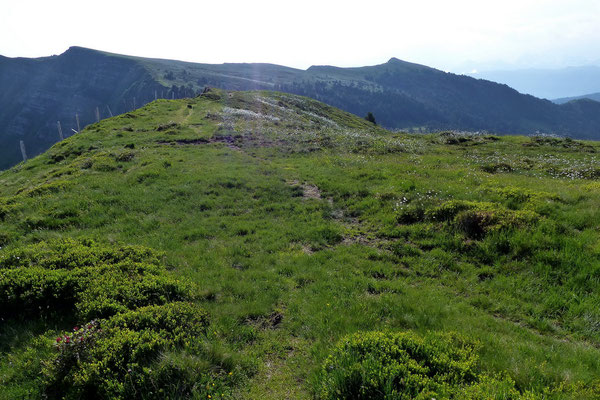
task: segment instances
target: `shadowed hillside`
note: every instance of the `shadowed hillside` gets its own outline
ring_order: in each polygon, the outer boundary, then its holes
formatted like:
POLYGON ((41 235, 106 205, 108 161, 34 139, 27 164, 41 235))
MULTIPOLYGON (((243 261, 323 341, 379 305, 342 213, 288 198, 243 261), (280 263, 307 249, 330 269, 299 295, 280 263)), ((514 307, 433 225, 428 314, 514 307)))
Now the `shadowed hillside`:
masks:
POLYGON ((135 61, 120 57, 108 56, 103 53, 76 48, 72 48, 62 55, 36 59, 18 59, 0 58, 0 142, 0 168, 6 168, 21 160, 18 140, 24 140, 29 157, 33 156, 45 150, 60 139, 56 121, 60 121, 64 136, 71 136, 77 128, 76 113, 79 118, 81 127, 96 121, 96 107, 101 119, 109 117, 111 112, 115 115, 134 108, 133 100, 137 97, 137 107, 150 100, 150 92, 166 89, 157 83, 143 66, 135 61))

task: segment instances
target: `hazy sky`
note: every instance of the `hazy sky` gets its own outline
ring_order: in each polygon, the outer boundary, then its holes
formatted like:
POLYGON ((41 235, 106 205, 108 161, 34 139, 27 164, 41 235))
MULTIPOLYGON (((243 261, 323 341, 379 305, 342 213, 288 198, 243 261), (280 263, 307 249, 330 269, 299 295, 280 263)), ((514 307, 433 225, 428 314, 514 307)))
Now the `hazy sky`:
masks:
POLYGON ((458 72, 480 69, 519 67, 561 67, 571 65, 600 64, 600 0, 504 0, 500 1, 472 0, 351 1, 305 0, 295 2, 262 0, 229 1, 223 0, 197 1, 166 0, 158 1, 105 0, 101 1, 0 0, 0 54, 11 57, 36 57, 63 53, 69 46, 76 45, 125 54, 211 63, 232 62, 267 62, 302 68, 315 64, 329 64, 341 66, 358 66, 382 63, 393 57, 458 72))

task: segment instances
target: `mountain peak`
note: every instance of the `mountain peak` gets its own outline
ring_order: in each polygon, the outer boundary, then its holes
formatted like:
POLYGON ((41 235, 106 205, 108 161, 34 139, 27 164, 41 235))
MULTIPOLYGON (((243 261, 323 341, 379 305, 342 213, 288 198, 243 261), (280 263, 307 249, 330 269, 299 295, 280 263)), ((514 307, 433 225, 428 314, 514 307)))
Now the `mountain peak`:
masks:
POLYGON ((71 46, 64 52, 67 53, 82 51, 92 51, 91 49, 79 46, 71 46))
POLYGON ((382 64, 383 66, 394 67, 399 68, 405 70, 405 69, 414 70, 436 70, 432 68, 425 65, 414 63, 402 60, 395 57, 391 57, 386 64, 382 64))

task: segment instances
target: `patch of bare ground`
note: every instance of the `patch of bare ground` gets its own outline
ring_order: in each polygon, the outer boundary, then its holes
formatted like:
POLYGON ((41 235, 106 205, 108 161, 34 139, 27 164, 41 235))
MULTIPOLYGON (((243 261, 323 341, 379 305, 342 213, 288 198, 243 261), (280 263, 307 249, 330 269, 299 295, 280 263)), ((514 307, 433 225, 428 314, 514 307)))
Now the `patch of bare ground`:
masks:
POLYGON ((322 199, 320 190, 316 185, 312 185, 305 182, 301 183, 297 180, 289 180, 285 182, 292 187, 297 187, 301 188, 302 192, 302 198, 306 200, 311 199, 318 199, 318 200, 322 199))
POLYGON ((313 249, 310 246, 303 244, 301 246, 302 251, 306 254, 310 254, 309 255, 314 253, 313 249))
POLYGON ((246 319, 246 323, 254 326, 260 329, 277 329, 283 320, 284 316, 281 311, 273 311, 270 315, 266 316, 250 317, 246 319))

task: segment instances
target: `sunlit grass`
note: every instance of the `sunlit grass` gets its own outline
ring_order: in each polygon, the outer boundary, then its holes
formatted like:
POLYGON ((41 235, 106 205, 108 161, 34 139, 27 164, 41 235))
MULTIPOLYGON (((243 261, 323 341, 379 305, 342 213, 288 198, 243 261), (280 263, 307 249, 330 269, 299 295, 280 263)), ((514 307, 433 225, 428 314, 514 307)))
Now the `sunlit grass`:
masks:
MULTIPOLYGON (((236 353, 240 377, 232 396, 242 398, 306 398, 313 395, 315 374, 340 337, 359 331, 455 331, 482 342, 480 368, 488 373, 506 372, 521 390, 540 390, 564 382, 589 384, 600 375, 600 319, 598 293, 600 283, 599 188, 593 175, 597 145, 544 141, 523 137, 460 136, 465 139, 454 144, 451 134, 413 135, 386 132, 350 115, 310 100, 281 94, 213 92, 213 98, 154 102, 135 112, 106 120, 51 148, 47 153, 0 174, 1 251, 59 237, 92 238, 99 242, 143 245, 166 253, 163 262, 176 276, 188 278, 197 285, 199 302, 211 315, 210 341, 225 360, 228 353, 236 353), (506 216, 523 210, 537 215, 534 222, 520 225, 498 224, 478 236, 469 236, 454 217, 444 221, 431 219, 431 211, 453 200, 490 204, 506 216), (408 207, 416 210, 413 219, 400 218, 408 207), (318 189, 319 196, 307 196, 307 187, 318 189)), ((2 396, 19 396, 27 390, 40 393, 35 379, 24 372, 27 365, 35 371, 46 350, 36 350, 35 339, 46 328, 11 320, 1 331, 0 379, 2 396)), ((199 362, 182 355, 181 366, 199 362)), ((49 321, 48 329, 61 329, 49 321)))

